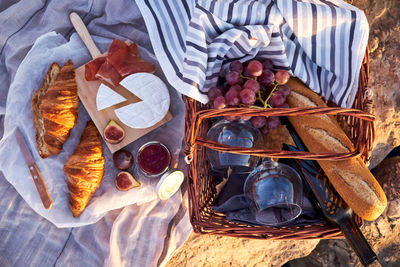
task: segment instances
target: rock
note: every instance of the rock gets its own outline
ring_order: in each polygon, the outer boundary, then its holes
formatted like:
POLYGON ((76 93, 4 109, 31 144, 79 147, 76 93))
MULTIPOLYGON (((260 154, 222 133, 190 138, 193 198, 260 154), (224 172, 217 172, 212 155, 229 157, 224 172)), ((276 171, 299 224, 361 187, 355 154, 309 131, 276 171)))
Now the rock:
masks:
POLYGON ((400 218, 400 199, 397 199, 397 200, 390 202, 388 206, 387 213, 386 213, 389 218, 392 219, 396 219, 400 218))
POLYGON ((399 56, 400 46, 400 6, 397 0, 376 1, 368 0, 358 0, 351 3, 364 11, 369 22, 370 28, 369 46, 370 50, 370 86, 373 91, 374 95, 373 99, 374 103, 373 112, 377 117, 376 126, 376 137, 374 145, 370 167, 373 168, 395 147, 400 145, 400 131, 397 130, 400 125, 400 60, 399 56))
MULTIPOLYGON (((381 184, 387 196, 389 205, 386 211, 374 222, 365 222, 361 229, 366 239, 378 257, 379 262, 384 266, 400 266, 400 256, 398 252, 400 251, 400 185, 399 181, 400 173, 400 156, 388 159, 379 164, 377 168, 372 171, 374 175, 381 184)), ((316 249, 307 257, 303 259, 300 259, 290 262, 295 266, 363 266, 356 255, 348 244, 346 240, 325 240, 320 242, 316 249)))
POLYGON ((189 238, 181 248, 177 250, 165 267, 184 266, 280 266, 290 260, 301 257, 307 256, 317 245, 319 240, 280 241, 276 241, 249 239, 210 235, 200 235, 192 233, 189 238))

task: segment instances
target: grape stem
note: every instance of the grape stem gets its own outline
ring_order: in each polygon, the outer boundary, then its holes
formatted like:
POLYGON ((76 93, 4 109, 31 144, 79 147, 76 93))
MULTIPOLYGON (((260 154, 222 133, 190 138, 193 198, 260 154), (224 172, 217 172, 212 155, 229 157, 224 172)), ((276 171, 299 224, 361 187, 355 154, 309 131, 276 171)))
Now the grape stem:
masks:
POLYGON ((253 108, 256 109, 265 109, 263 107, 257 106, 248 106, 241 104, 239 104, 239 107, 253 108))
POLYGON ((257 94, 257 100, 261 102, 264 108, 267 107, 265 106, 269 104, 265 103, 267 102, 263 100, 261 95, 261 91, 258 91, 257 94))
MULTIPOLYGON (((275 91, 277 91, 278 85, 278 83, 274 83, 276 82, 273 83, 274 87, 271 91, 267 98, 264 100, 263 100, 261 95, 261 91, 258 91, 257 96, 257 100, 262 103, 264 109, 265 108, 272 108, 272 106, 268 103, 269 99, 273 96, 275 91)), ((252 106, 250 107, 254 107, 256 106, 252 106)))
POLYGON ((249 106, 249 108, 261 109, 265 109, 263 107, 255 106, 249 106))
POLYGON ((243 73, 238 74, 241 76, 239 77, 245 79, 250 80, 256 80, 256 77, 248 77, 241 74, 243 73))
MULTIPOLYGON (((271 97, 276 94, 273 92, 277 91, 278 87, 279 84, 275 82, 273 84, 274 86, 270 93, 266 99, 267 100, 263 100, 261 95, 261 91, 260 89, 257 93, 257 100, 261 103, 263 107, 257 106, 248 106, 241 104, 239 104, 239 107, 243 107, 254 108, 259 109, 272 108, 272 107, 268 102, 271 97)), ((240 74, 242 78, 246 78, 248 77, 242 76, 242 74, 240 74)), ((248 78, 248 79, 252 79, 250 78, 248 78)))
POLYGON ((274 95, 276 94, 273 92, 277 91, 278 86, 279 84, 275 82, 273 83, 274 87, 271 91, 267 98, 266 99, 264 103, 264 108, 268 108, 267 107, 271 108, 273 107, 269 104, 268 103, 269 99, 274 95))

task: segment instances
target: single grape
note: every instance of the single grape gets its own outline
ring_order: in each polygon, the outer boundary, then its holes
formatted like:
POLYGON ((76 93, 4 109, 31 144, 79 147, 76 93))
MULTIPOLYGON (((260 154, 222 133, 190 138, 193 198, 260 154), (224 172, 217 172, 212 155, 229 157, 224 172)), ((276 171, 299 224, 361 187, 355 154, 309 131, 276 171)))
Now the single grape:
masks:
POLYGON ((276 82, 282 85, 285 84, 286 84, 290 77, 289 73, 285 70, 280 70, 276 72, 275 77, 276 82))
POLYGON ((270 70, 268 69, 264 69, 263 73, 257 78, 258 82, 262 85, 264 86, 268 86, 268 85, 272 84, 275 79, 274 73, 270 70))
POLYGON ((271 96, 269 100, 269 104, 274 107, 276 107, 285 103, 286 99, 283 94, 283 93, 279 91, 275 91, 272 96, 271 96))
POLYGON ((230 89, 231 90, 233 90, 231 89, 236 90, 239 94, 242 89, 242 88, 239 84, 235 84, 231 86, 230 89))
POLYGON ((286 84, 284 85, 279 85, 278 87, 278 91, 282 92, 282 93, 285 97, 289 96, 290 92, 291 92, 291 88, 287 85, 286 84))
POLYGON ((225 77, 227 83, 231 85, 237 84, 241 83, 240 75, 239 72, 233 71, 231 71, 227 73, 225 77))
POLYGON ((269 84, 265 86, 265 90, 266 89, 270 91, 272 91, 274 88, 275 87, 274 84, 269 84))
POLYGON ((217 86, 217 89, 218 87, 221 91, 223 96, 228 90, 226 87, 219 85, 221 86, 217 86))
POLYGON ((240 103, 240 99, 239 92, 233 88, 231 88, 225 95, 226 103, 230 106, 236 106, 240 103))
POLYGON ((267 121, 266 117, 262 116, 258 116, 251 118, 251 121, 250 119, 252 126, 253 124, 253 127, 257 128, 261 128, 265 126, 267 122, 267 121))
POLYGON ((234 121, 239 119, 239 117, 237 116, 224 116, 224 119, 228 121, 234 121))
POLYGON ((241 119, 246 121, 251 119, 253 117, 250 115, 240 115, 240 117, 241 119))
POLYGON ((275 106, 275 108, 289 108, 289 105, 286 103, 284 103, 278 106, 275 106))
POLYGON ((273 68, 273 64, 272 63, 269 59, 265 59, 265 61, 264 59, 262 63, 263 67, 263 72, 266 68, 267 69, 271 70, 273 68))
POLYGON ((243 86, 243 88, 246 88, 251 90, 256 93, 260 90, 260 85, 256 80, 252 80, 253 79, 249 80, 246 80, 246 81, 243 86))
POLYGON ((267 121, 267 125, 269 129, 275 129, 279 127, 281 123, 281 121, 279 117, 275 116, 270 116, 272 117, 268 117, 267 121))
POLYGON ((245 88, 240 93, 240 98, 242 103, 246 105, 252 105, 254 104, 256 100, 256 96, 254 92, 252 90, 245 88))
POLYGON ((267 125, 266 125, 261 128, 260 129, 261 133, 265 135, 266 134, 268 133, 269 129, 267 125))
POLYGON ((221 89, 216 87, 211 87, 208 92, 207 94, 209 99, 212 101, 213 100, 218 96, 221 96, 223 93, 221 89))
MULTIPOLYGON (((252 115, 240 115, 240 117, 241 119, 246 121, 251 119, 252 117, 252 115)), ((241 107, 248 108, 250 107, 247 105, 242 104, 241 107)))
POLYGON ((243 71, 242 75, 246 77, 251 77, 251 75, 249 74, 247 66, 245 66, 243 71))
POLYGON ((214 101, 213 106, 214 104, 214 108, 219 109, 225 108, 226 106, 226 101, 224 97, 223 96, 219 96, 215 98, 214 101))
POLYGON ((268 84, 270 85, 265 86, 263 92, 264 94, 262 95, 263 99, 266 99, 271 93, 274 88, 274 85, 272 84, 268 84))
POLYGON ((251 60, 253 61, 250 61, 247 67, 247 68, 249 75, 254 76, 252 77, 257 77, 261 75, 263 71, 263 67, 260 61, 256 60, 251 60))
POLYGON ((242 63, 238 60, 234 60, 236 61, 231 62, 229 66, 229 69, 230 71, 234 71, 240 73, 243 71, 243 67, 242 63))

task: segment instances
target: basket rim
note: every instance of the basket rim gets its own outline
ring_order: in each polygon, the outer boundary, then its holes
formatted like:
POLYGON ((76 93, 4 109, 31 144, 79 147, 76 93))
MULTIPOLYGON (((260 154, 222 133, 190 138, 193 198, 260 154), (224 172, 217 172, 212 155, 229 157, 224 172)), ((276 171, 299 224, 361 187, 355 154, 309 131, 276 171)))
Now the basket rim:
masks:
MULTIPOLYGON (((184 151, 186 163, 190 163, 193 159, 193 154, 197 145, 207 147, 222 152, 229 152, 235 154, 245 154, 266 157, 291 158, 290 157, 302 159, 315 160, 341 160, 353 158, 363 155, 362 147, 364 147, 363 136, 360 136, 360 140, 355 140, 355 151, 351 151, 346 153, 324 153, 302 152, 296 152, 281 150, 274 150, 260 149, 256 150, 224 145, 198 136, 198 130, 203 120, 223 116, 251 115, 254 116, 303 116, 318 115, 322 114, 327 115, 334 115, 351 116, 359 119, 365 122, 365 127, 375 129, 376 116, 370 113, 358 109, 335 107, 302 107, 300 108, 263 108, 259 109, 247 108, 233 108, 215 109, 211 108, 206 110, 199 111, 193 114, 194 119, 189 130, 188 136, 191 136, 187 140, 184 151)), ((376 138, 373 134, 372 139, 376 138)))

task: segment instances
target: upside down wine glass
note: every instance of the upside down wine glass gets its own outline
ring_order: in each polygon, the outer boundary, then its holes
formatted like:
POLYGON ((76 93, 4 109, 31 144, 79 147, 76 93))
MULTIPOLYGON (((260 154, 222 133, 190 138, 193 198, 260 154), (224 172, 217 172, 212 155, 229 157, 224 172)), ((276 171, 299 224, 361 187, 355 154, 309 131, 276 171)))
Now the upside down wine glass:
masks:
POLYGON ((264 160, 261 165, 254 169, 248 176, 244 185, 244 192, 249 202, 249 206, 251 211, 255 216, 256 221, 263 225, 279 226, 290 222, 297 218, 301 213, 302 209, 303 191, 301 178, 295 170, 286 164, 264 160))
MULTIPOLYGON (((207 139, 213 141, 226 145, 247 148, 261 148, 265 145, 264 137, 258 129, 253 127, 249 121, 241 120, 233 121, 231 122, 223 119, 214 124, 209 130, 207 134, 207 139)), ((217 174, 224 176, 230 167, 233 173, 249 173, 259 164, 260 157, 248 155, 243 155, 221 152, 211 149, 207 149, 207 155, 212 171, 217 174)))

